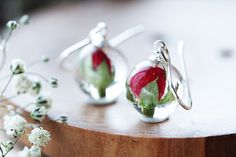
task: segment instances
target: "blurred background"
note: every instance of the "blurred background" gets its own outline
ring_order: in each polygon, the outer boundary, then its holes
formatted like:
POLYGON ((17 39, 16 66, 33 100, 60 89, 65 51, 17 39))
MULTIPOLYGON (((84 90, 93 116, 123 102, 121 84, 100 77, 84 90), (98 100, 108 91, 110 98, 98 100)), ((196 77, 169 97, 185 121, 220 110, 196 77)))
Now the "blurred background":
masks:
MULTIPOLYGON (((1 0, 0 3, 0 25, 2 26, 7 20, 11 18, 16 17, 23 14, 28 13, 37 9, 39 9, 46 6, 55 5, 62 2, 82 1, 90 1, 88 0, 1 0)), ((123 0, 119 0, 117 1, 121 1, 123 0)), ((116 0, 113 0, 114 1, 116 0)))
MULTIPOLYGON (((39 9, 47 5, 52 5, 62 1, 64 0, 1 0, 0 3, 0 24, 1 26, 9 19, 16 17, 25 13, 28 13, 35 10, 35 9, 39 9)), ((69 1, 73 1, 71 0, 66 0, 69 1)))

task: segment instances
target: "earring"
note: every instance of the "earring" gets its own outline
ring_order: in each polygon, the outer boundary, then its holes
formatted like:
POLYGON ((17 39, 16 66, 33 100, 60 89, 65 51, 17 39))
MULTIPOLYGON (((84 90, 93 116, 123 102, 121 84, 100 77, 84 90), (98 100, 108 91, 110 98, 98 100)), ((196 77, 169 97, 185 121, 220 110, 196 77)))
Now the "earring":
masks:
POLYGON ((95 28, 91 30, 87 38, 70 47, 63 51, 59 57, 59 64, 62 69, 69 70, 74 70, 76 79, 80 86, 83 91, 92 98, 92 104, 108 104, 114 101, 122 92, 125 87, 125 83, 127 75, 127 63, 125 58, 119 50, 115 48, 118 45, 130 38, 144 31, 142 26, 137 26, 126 31, 122 33, 116 37, 110 40, 107 39, 107 35, 108 29, 106 23, 99 23, 95 28), (77 52, 76 64, 72 65, 65 62, 74 52, 77 52))
POLYGON ((138 64, 133 70, 127 80, 126 85, 126 96, 128 100, 132 105, 138 113, 140 119, 146 122, 161 122, 168 119, 169 115, 174 111, 177 105, 181 105, 184 109, 189 110, 192 106, 192 102, 188 84, 184 61, 183 58, 183 42, 178 42, 178 50, 181 60, 183 75, 178 71, 176 67, 171 64, 171 59, 167 48, 164 42, 159 40, 154 43, 154 54, 144 61, 138 64), (186 103, 183 101, 184 95, 186 103))

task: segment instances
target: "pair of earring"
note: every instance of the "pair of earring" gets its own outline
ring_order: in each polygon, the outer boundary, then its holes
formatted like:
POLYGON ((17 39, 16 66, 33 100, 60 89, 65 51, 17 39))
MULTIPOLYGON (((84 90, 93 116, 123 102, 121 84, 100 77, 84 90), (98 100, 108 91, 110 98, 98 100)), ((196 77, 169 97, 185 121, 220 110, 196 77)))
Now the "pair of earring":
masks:
MULTIPOLYGON (((171 59, 167 48, 164 42, 159 40, 154 43, 154 50, 153 55, 148 58, 147 60, 143 61, 136 66, 127 78, 128 71, 127 70, 127 63, 125 58, 116 47, 119 44, 134 36, 143 32, 143 26, 137 26, 126 31, 111 40, 107 40, 107 27, 105 23, 99 23, 95 28, 91 30, 87 38, 70 47, 63 51, 59 57, 59 64, 62 69, 70 70, 74 69, 76 78, 82 90, 93 99, 94 104, 107 104, 113 102, 122 92, 126 85, 126 97, 138 113, 141 119, 146 122, 160 122, 166 120, 176 107, 177 105, 181 105, 185 109, 190 109, 192 105, 192 102, 189 90, 184 64, 182 64, 183 70, 183 75, 171 64, 171 59), (75 66, 65 62, 74 51, 78 53, 75 66)), ((180 41, 178 49, 179 53, 182 53, 183 49, 183 43, 180 41)), ((182 59, 180 63, 184 63, 182 59)))

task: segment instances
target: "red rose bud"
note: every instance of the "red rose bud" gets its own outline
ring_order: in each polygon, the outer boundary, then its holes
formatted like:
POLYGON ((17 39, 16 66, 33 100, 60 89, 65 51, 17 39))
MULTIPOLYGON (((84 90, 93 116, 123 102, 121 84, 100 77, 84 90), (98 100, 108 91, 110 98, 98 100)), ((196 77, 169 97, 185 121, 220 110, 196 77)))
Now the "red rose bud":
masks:
POLYGON ((109 70, 110 75, 112 72, 112 68, 110 59, 109 59, 102 49, 97 49, 92 55, 92 62, 93 70, 96 71, 100 64, 101 64, 104 60, 107 65, 109 70))
POLYGON ((158 100, 160 100, 164 94, 166 85, 166 73, 164 69, 156 66, 157 67, 147 67, 133 76, 131 79, 130 83, 130 87, 133 93, 136 97, 139 97, 141 92, 144 87, 153 81, 156 80, 158 91, 158 100))

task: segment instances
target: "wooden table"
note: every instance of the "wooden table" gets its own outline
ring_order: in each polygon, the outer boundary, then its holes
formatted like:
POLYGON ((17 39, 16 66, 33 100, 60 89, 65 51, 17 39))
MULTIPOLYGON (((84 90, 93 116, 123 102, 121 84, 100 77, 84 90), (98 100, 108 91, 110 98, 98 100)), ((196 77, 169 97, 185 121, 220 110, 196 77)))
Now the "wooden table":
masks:
MULTIPOLYGON (((129 62, 130 69, 139 62, 145 59, 151 54, 153 41, 157 39, 165 40, 171 52, 172 58, 176 57, 177 42, 180 38, 186 42, 186 57, 194 106, 191 111, 184 111, 180 106, 167 122, 156 124, 147 124, 142 122, 137 118, 122 94, 114 105, 99 107, 95 107, 87 104, 87 98, 79 89, 71 74, 60 71, 54 60, 48 65, 38 65, 29 70, 35 70, 48 76, 54 75, 60 79, 60 89, 51 90, 54 101, 54 105, 49 114, 49 119, 55 119, 61 114, 67 114, 69 118, 68 125, 64 125, 48 120, 44 127, 52 132, 52 141, 44 151, 48 155, 55 157, 76 156, 103 156, 107 157, 116 156, 130 156, 193 157, 231 157, 236 156, 236 118, 235 114, 236 108, 235 104, 236 100, 235 94, 236 78, 234 71, 236 64, 235 51, 236 47, 235 42, 236 24, 235 20, 236 12, 234 8, 236 2, 231 1, 223 2, 211 2, 199 1, 195 2, 183 1, 152 1, 99 2, 64 4, 55 6, 36 12, 32 15, 31 25, 18 30, 11 41, 10 58, 17 55, 28 62, 46 53, 55 60, 62 50, 85 37, 90 29, 94 27, 98 21, 106 21, 109 27, 111 37, 129 27, 142 23, 146 28, 146 33, 124 44, 119 47, 127 58, 129 62)), ((26 99, 22 97, 15 100, 17 106, 26 104, 26 99)), ((178 59, 174 59, 174 64, 178 65, 178 59)))

